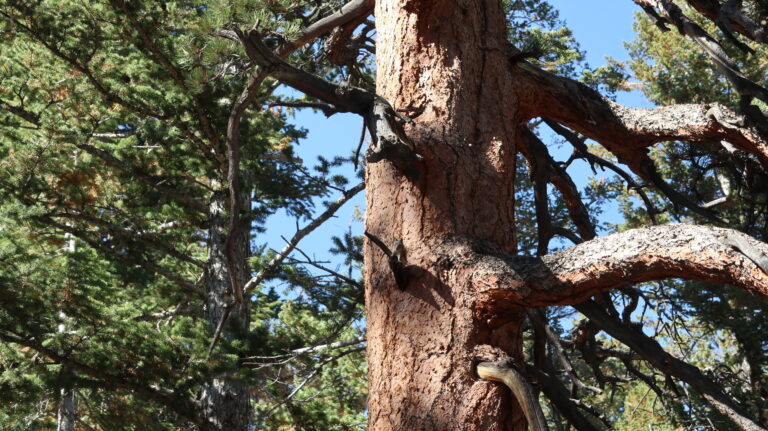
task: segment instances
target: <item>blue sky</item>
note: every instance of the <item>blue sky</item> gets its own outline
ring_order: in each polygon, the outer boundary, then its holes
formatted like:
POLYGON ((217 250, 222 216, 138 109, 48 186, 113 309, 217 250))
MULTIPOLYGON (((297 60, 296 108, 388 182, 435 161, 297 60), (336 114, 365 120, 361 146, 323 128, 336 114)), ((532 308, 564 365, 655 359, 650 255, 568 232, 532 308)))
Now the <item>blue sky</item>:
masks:
MULTIPOLYGON (((586 53, 589 65, 595 67, 605 64, 605 57, 609 56, 621 61, 628 60, 628 55, 623 43, 634 38, 632 27, 634 14, 640 10, 631 0, 550 0, 551 4, 560 10, 560 16, 572 30, 576 39, 586 53)), ((298 155, 309 165, 313 165, 319 154, 330 158, 336 155, 345 155, 352 151, 358 142, 361 128, 360 116, 348 114, 337 114, 329 118, 308 109, 296 112, 295 123, 308 130, 308 135, 297 148, 298 155)), ((328 239, 330 234, 341 235, 351 226, 356 234, 362 234, 362 222, 353 220, 354 206, 364 209, 364 197, 361 193, 357 198, 347 204, 323 227, 305 239, 299 247, 322 258, 330 245, 328 239)), ((291 238, 296 229, 296 221, 279 214, 269 219, 267 232, 255 239, 256 244, 268 243, 271 248, 280 249, 285 244, 281 237, 291 238)), ((619 94, 618 102, 632 107, 651 106, 639 91, 619 94)), ((591 173, 583 163, 576 166, 571 173, 578 185, 583 186, 591 173)), ((567 158, 571 148, 553 149, 556 158, 567 158)), ((322 207, 318 205, 318 211, 323 211, 322 207)), ((614 210, 612 217, 617 217, 614 210)))
MULTIPOLYGON (((551 0, 548 2, 560 11, 560 16, 572 30, 575 38, 586 52, 586 58, 591 67, 595 67, 605 64, 605 57, 609 56, 621 62, 630 59, 623 43, 634 39, 634 33, 632 27, 635 13, 643 11, 630 0, 551 0)), ((631 107, 647 107, 651 106, 638 90, 630 93, 623 93, 618 96, 618 102, 631 107)))

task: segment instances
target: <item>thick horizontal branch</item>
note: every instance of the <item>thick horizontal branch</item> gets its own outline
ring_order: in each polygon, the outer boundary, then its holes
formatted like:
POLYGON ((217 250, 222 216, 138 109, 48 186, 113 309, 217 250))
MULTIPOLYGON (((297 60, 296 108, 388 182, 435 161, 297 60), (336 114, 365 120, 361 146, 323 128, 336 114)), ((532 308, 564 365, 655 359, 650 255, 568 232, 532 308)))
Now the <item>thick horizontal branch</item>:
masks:
POLYGON ((34 125, 37 126, 39 125, 39 115, 27 110, 20 106, 15 106, 5 101, 0 100, 0 110, 7 111, 16 116, 21 118, 34 125))
POLYGON ((643 108, 628 108, 607 100, 594 90, 579 82, 544 71, 525 63, 519 63, 514 72, 521 80, 530 82, 525 88, 536 90, 528 117, 546 117, 567 125, 586 136, 599 142, 623 163, 631 167, 636 173, 641 170, 638 164, 639 154, 644 153, 645 149, 658 142, 676 140, 692 142, 710 142, 714 140, 724 140, 741 150, 756 156, 768 167, 768 137, 762 135, 758 129, 749 125, 745 118, 718 104, 681 104, 651 109, 643 108))
POLYGON ((445 277, 463 279, 475 290, 481 307, 492 309, 514 305, 530 307, 536 306, 577 304, 591 296, 635 283, 672 278, 677 278, 730 284, 763 296, 768 296, 768 245, 734 230, 713 227, 679 224, 636 229, 598 238, 541 258, 504 255, 477 240, 463 236, 447 237, 437 249, 439 266, 444 270, 458 273, 445 277))

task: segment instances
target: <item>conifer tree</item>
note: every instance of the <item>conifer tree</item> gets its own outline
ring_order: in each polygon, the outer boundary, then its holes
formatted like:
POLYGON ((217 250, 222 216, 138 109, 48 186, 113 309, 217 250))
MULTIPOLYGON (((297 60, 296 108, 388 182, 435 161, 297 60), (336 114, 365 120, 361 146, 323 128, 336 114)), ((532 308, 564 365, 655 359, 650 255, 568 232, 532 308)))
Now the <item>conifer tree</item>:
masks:
POLYGON ((654 426, 764 428, 762 337, 743 327, 761 328, 758 296, 768 296, 764 187, 768 142, 764 62, 766 9, 760 2, 635 0, 664 34, 651 33, 649 21, 642 21, 633 69, 654 101, 667 106, 649 110, 622 107, 603 97, 626 83, 620 66, 584 69, 580 52, 548 3, 539 0, 290 2, 105 0, 96 2, 7 0, 0 3, 0 84, 0 160, 5 174, 0 180, 0 362, 5 410, 0 423, 13 430, 53 424, 62 387, 78 391, 77 420, 93 429, 351 429, 366 420, 370 429, 520 429, 570 426, 578 430, 654 426), (290 111, 302 108, 360 114, 370 139, 369 147, 344 157, 321 159, 313 172, 292 151, 304 132, 289 123, 290 111), (332 252, 344 256, 347 272, 318 261, 298 246, 300 240, 366 187, 366 240, 348 233, 332 240, 332 252), (699 318, 687 339, 710 337, 725 326, 728 340, 713 348, 683 349, 675 336, 653 338, 638 328, 633 314, 656 305, 658 321, 679 324, 690 314, 699 318), (296 233, 279 252, 256 246, 269 216, 278 210, 300 220, 296 233), (579 191, 568 169, 577 158, 617 174, 631 194, 603 182, 579 191), (615 195, 624 203, 629 230, 599 238, 598 204, 615 195), (573 146, 574 156, 556 162, 539 132, 548 129, 573 146), (365 163, 365 185, 335 174, 337 167, 365 163), (714 354, 733 345, 726 373, 708 368, 714 354), (268 282, 278 280, 302 293, 292 300, 279 296, 268 282), (362 349, 367 349, 368 400, 364 403, 362 349), (562 322, 574 315, 568 305, 583 315, 567 332, 562 322), (664 405, 661 415, 643 394, 652 392, 664 405), (627 405, 651 411, 648 415, 625 414, 627 405), (728 384, 732 373, 743 375, 746 385, 728 384), (75 251, 65 252, 66 234, 76 239, 75 251), (717 319, 748 307, 742 319, 717 319), (708 84, 703 64, 716 66, 708 84), (679 49, 688 40, 699 55, 679 49), (353 271, 363 261, 364 283, 353 271), (366 330, 359 329, 364 301, 366 330))

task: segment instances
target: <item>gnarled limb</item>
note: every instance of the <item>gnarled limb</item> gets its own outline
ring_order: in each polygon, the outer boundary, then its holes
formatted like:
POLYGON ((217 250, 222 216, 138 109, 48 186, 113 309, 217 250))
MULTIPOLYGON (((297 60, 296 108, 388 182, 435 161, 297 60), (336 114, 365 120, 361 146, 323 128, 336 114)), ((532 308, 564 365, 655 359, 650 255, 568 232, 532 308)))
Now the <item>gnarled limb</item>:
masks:
POLYGON ((761 267, 768 252, 767 245, 734 230, 714 227, 681 224, 635 229, 595 239, 541 258, 504 255, 476 240, 465 236, 446 237, 436 249, 441 267, 448 271, 460 271, 479 297, 482 308, 492 310, 516 305, 529 307, 533 306, 577 304, 591 296, 635 283, 670 278, 679 278, 731 284, 763 296, 768 296, 768 275, 761 267), (749 245, 748 249, 733 246, 733 237, 749 245))
POLYGON ((744 117, 719 104, 682 104, 650 109, 624 107, 606 99, 597 92, 585 85, 568 78, 560 77, 525 63, 518 63, 514 69, 515 76, 525 83, 522 87, 533 90, 532 109, 527 114, 527 118, 546 117, 568 126, 589 138, 596 140, 636 173, 645 179, 639 166, 641 157, 649 146, 659 142, 675 140, 693 142, 705 142, 715 140, 725 140, 737 148, 759 158, 764 166, 768 167, 768 137, 746 121, 744 117))
POLYGON ((723 30, 725 34, 738 33, 752 40, 768 44, 768 30, 760 26, 742 12, 738 5, 741 1, 727 0, 721 4, 719 0, 686 0, 688 4, 710 20, 717 23, 719 27, 723 30))
POLYGON ((656 185, 677 205, 681 205, 715 222, 721 222, 715 212, 692 201, 666 184, 657 173, 654 164, 648 155, 647 148, 658 142, 676 140, 707 143, 715 140, 728 142, 737 148, 756 156, 763 166, 768 167, 768 136, 741 116, 720 105, 715 104, 695 105, 676 105, 652 109, 642 108, 628 108, 605 99, 591 88, 570 79, 558 77, 522 62, 515 70, 521 78, 533 80, 528 87, 543 88, 534 96, 538 100, 530 117, 543 116, 569 126, 578 132, 599 142, 641 178, 656 185))
MULTIPOLYGON (((296 38, 281 44, 275 52, 270 51, 261 41, 260 37, 255 30, 245 33, 237 28, 232 32, 222 32, 220 35, 241 43, 250 57, 260 66, 259 70, 252 74, 231 110, 227 126, 226 146, 227 160, 227 178, 230 201, 230 208, 228 234, 225 244, 225 251, 231 288, 235 295, 233 302, 228 304, 217 325, 209 349, 209 353, 213 350, 232 310, 242 302, 248 290, 258 284, 249 283, 264 275, 263 271, 253 279, 243 285, 238 282, 235 267, 235 240, 238 236, 242 222, 240 215, 242 204, 242 193, 240 185, 240 125, 242 117, 248 107, 255 101, 259 88, 270 72, 274 70, 274 65, 285 64, 282 60, 300 47, 335 27, 366 16, 371 12, 374 2, 370 0, 354 0, 335 13, 318 21, 302 30, 296 38), (254 59, 260 58, 266 61, 261 63, 254 59)), ((287 254, 281 256, 273 268, 279 265, 287 254)), ((316 225, 308 230, 314 230, 316 225)), ((295 243, 288 246, 294 247, 295 243)))
MULTIPOLYGON (((239 135, 241 119, 246 109, 253 103, 261 84, 267 76, 270 68, 266 70, 260 70, 252 75, 233 106, 228 120, 226 146, 228 157, 228 169, 227 176, 230 198, 230 216, 229 231, 225 247, 232 287, 236 294, 236 302, 242 302, 244 287, 236 284, 234 266, 234 247, 233 238, 237 237, 241 222, 240 215, 242 204, 242 194, 240 188, 239 170, 240 154, 240 139, 239 135)), ((238 29, 234 29, 235 40, 239 41, 249 53, 258 52, 273 62, 280 62, 280 59, 289 55, 297 49, 336 27, 357 19, 363 18, 372 12, 374 0, 355 0, 343 6, 336 12, 319 20, 301 31, 294 39, 282 43, 273 54, 259 41, 255 48, 249 44, 249 38, 254 37, 254 32, 244 33, 238 29)), ((259 63, 263 69, 264 64, 259 63)))
POLYGON ((389 160, 403 173, 414 181, 419 176, 415 165, 421 158, 415 151, 414 147, 403 131, 397 120, 407 120, 407 118, 396 112, 386 100, 374 94, 360 88, 333 84, 288 64, 265 46, 258 31, 250 30, 247 34, 237 33, 250 59, 268 74, 282 83, 333 106, 339 112, 349 112, 358 114, 364 117, 372 138, 373 143, 366 157, 369 162, 374 163, 384 159, 389 160))

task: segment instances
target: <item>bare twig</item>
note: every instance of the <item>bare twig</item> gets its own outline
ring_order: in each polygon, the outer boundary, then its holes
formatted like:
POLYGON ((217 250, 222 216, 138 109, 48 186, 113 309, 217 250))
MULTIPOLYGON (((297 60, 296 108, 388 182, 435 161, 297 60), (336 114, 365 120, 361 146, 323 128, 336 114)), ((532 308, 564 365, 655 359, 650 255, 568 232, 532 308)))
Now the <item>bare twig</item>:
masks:
POLYGON ((252 356, 243 358, 242 363, 244 365, 248 365, 259 364, 264 362, 284 360, 288 358, 295 358, 304 355, 308 355, 321 352, 326 350, 330 350, 342 348, 366 342, 366 337, 362 336, 353 339, 325 344, 310 346, 292 350, 285 354, 269 356, 252 356), (250 361, 260 361, 258 362, 248 362, 250 361))
POLYGON ((363 182, 346 191, 337 201, 332 204, 321 214, 306 226, 295 233, 286 246, 252 278, 245 284, 244 291, 244 295, 248 295, 257 286, 269 277, 282 263, 304 237, 313 231, 324 222, 332 217, 339 208, 358 193, 364 189, 365 185, 363 182))

